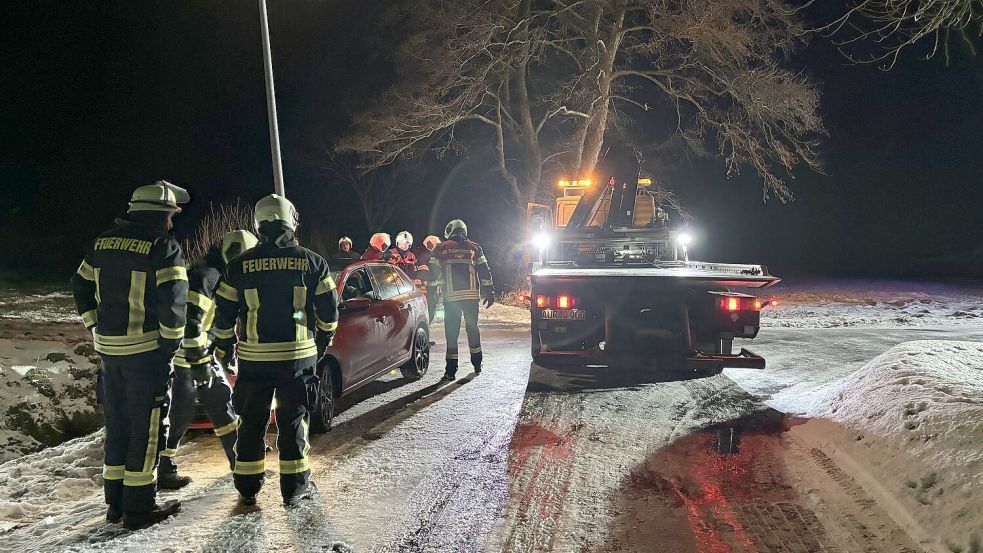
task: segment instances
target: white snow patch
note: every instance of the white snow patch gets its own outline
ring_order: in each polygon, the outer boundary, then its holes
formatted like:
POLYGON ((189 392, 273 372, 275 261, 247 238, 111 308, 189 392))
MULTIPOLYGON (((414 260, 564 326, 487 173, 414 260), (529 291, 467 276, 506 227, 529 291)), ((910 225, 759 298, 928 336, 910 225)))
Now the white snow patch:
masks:
POLYGON ((874 327, 882 328, 959 326, 983 322, 983 286, 979 283, 942 283, 875 281, 825 281, 821 282, 799 282, 762 291, 761 296, 779 299, 779 305, 766 307, 762 312, 762 326, 797 328, 874 327))
POLYGON ((952 552, 978 551, 983 541, 983 371, 983 344, 973 342, 921 340, 902 343, 888 350, 848 377, 818 394, 810 416, 832 419, 856 433, 834 444, 881 481, 888 493, 894 494, 919 524, 952 552))

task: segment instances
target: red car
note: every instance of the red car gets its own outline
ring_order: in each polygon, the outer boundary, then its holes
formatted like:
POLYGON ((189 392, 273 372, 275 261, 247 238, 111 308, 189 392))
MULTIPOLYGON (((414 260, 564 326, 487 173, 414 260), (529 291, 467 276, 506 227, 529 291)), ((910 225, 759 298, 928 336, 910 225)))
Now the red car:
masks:
MULTIPOLYGON (((317 405, 312 410, 310 428, 312 432, 321 433, 329 430, 337 399, 375 380, 398 367, 404 378, 416 380, 424 376, 429 366, 430 350, 427 298, 413 285, 411 280, 402 270, 388 263, 375 261, 357 261, 347 266, 339 266, 334 275, 339 295, 339 326, 331 346, 317 368, 321 391, 317 405)), ((192 428, 212 428, 210 423, 200 408, 192 428)))

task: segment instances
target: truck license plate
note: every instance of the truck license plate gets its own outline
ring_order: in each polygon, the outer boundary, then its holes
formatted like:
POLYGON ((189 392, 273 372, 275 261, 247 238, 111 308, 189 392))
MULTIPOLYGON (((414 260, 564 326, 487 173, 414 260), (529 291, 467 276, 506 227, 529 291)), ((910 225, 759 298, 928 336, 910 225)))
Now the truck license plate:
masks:
POLYGON ((541 319, 546 320, 586 320, 586 311, 582 310, 565 310, 543 309, 541 315, 541 319))

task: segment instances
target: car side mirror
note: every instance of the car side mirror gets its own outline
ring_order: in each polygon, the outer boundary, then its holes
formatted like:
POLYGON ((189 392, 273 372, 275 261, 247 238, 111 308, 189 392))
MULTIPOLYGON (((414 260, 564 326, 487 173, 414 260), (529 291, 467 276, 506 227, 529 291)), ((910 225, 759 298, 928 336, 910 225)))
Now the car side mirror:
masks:
POLYGON ((370 298, 364 296, 348 299, 341 303, 340 309, 347 312, 356 312, 368 310, 371 305, 373 300, 370 298))

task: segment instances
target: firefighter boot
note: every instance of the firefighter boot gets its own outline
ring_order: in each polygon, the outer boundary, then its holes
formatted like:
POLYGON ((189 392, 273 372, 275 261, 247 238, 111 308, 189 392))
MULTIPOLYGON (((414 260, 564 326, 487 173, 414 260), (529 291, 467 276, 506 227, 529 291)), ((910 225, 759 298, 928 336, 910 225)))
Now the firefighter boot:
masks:
POLYGON ((299 501, 311 499, 317 494, 318 490, 314 482, 310 480, 306 480, 301 484, 288 496, 284 496, 284 506, 289 507, 297 505, 299 501))
POLYGON ((236 432, 222 436, 220 439, 221 444, 229 462, 230 470, 234 470, 235 466, 235 454, 234 447, 236 442, 237 434, 236 432))
POLYGON ((471 358, 471 362, 473 366, 475 375, 481 375, 483 356, 480 346, 476 348, 471 348, 470 356, 471 358))
POLYGON ((121 522, 123 517, 122 510, 118 506, 110 505, 108 506, 106 518, 107 523, 113 524, 117 524, 121 522))
POLYGON ((187 476, 182 476, 178 475, 177 468, 171 457, 165 456, 161 456, 160 464, 158 468, 158 488, 165 490, 174 490, 182 488, 191 483, 192 479, 187 476))
POLYGON ((450 358, 446 360, 446 364, 445 373, 442 379, 444 381, 450 382, 456 380, 456 374, 458 367, 458 362, 457 358, 451 359, 450 358))
POLYGON ((152 511, 144 512, 132 512, 124 513, 123 518, 123 524, 126 529, 131 530, 137 530, 146 528, 158 523, 166 519, 180 511, 181 507, 181 503, 177 500, 170 500, 155 505, 152 511))

